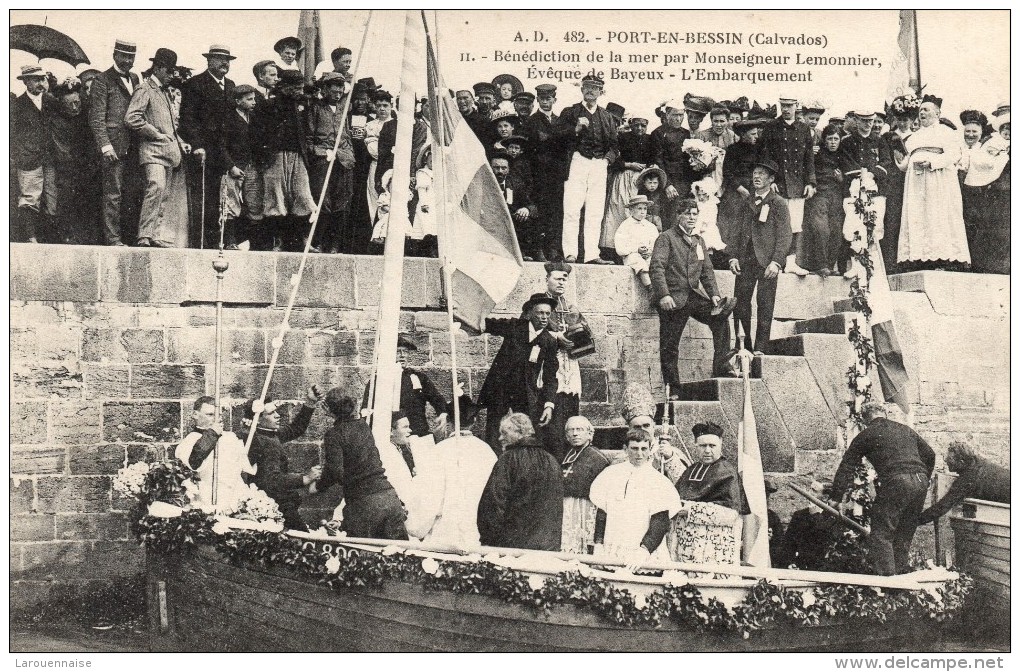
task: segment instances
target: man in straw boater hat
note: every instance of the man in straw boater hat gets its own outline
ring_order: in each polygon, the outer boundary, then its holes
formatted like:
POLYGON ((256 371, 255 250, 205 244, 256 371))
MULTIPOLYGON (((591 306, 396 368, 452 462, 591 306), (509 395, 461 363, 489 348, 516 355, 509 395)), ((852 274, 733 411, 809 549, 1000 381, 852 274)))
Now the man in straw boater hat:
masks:
POLYGON ((736 300, 734 315, 743 329, 744 344, 736 344, 760 356, 769 342, 779 275, 790 244, 791 231, 789 210, 786 201, 771 189, 779 166, 769 159, 760 159, 755 165, 752 172, 753 193, 751 203, 743 211, 743 216, 730 253, 729 268, 737 276, 734 289, 736 300), (757 286, 757 328, 753 343, 750 334, 751 300, 757 286))
POLYGON ((193 192, 192 239, 194 246, 217 247, 219 238, 219 192, 221 177, 232 167, 227 165, 220 146, 226 120, 235 109, 234 94, 235 83, 226 76, 235 57, 226 46, 214 44, 203 54, 207 62, 207 69, 189 79, 183 86, 180 114, 180 132, 182 139, 191 144, 196 161, 191 165, 193 192), (202 190, 204 186, 204 211, 202 211, 202 190))
POLYGON ((810 128, 804 123, 796 120, 798 98, 786 95, 779 98, 781 117, 766 123, 759 139, 759 157, 772 160, 778 167, 774 189, 786 200, 789 206, 791 227, 793 239, 786 258, 784 272, 805 276, 809 272, 798 265, 797 258, 803 256, 803 244, 801 234, 803 223, 804 201, 814 195, 816 186, 814 158, 814 139, 810 128))
MULTIPOLYGON (((166 205, 173 190, 173 181, 176 169, 180 167, 184 155, 192 148, 179 137, 173 106, 165 87, 177 65, 177 53, 167 48, 159 48, 152 59, 151 73, 135 92, 125 116, 124 124, 139 136, 139 162, 145 177, 145 189, 139 225, 138 247, 184 247, 187 242, 187 221, 177 223, 166 205), (180 235, 175 235, 175 228, 179 229, 180 235)), ((184 190, 179 190, 182 201, 185 196, 184 190)), ((183 179, 183 174, 177 173, 177 180, 183 179)))
POLYGON ((581 88, 583 100, 562 111, 558 126, 569 141, 568 153, 571 157, 568 177, 564 187, 562 244, 566 262, 583 261, 587 263, 610 263, 600 259, 599 241, 606 200, 608 167, 619 155, 617 122, 605 109, 598 106, 597 101, 604 91, 604 80, 590 73, 582 79, 581 88), (579 257, 580 235, 583 231, 583 259, 579 257), (583 230, 580 222, 582 207, 584 211, 583 230))
POLYGON ((51 220, 57 215, 57 196, 56 173, 50 147, 50 134, 46 116, 56 110, 56 103, 45 91, 46 72, 38 65, 22 66, 18 79, 25 85, 25 92, 12 102, 10 112, 11 135, 10 140, 10 156, 17 173, 19 231, 11 238, 17 242, 37 243, 40 232, 51 228, 44 225, 43 216, 51 220))
POLYGON ((558 343, 556 338, 548 332, 550 317, 558 302, 544 293, 535 293, 523 304, 521 318, 487 318, 483 326, 484 332, 504 338, 487 374, 479 395, 478 403, 486 408, 486 441, 499 455, 505 447, 499 444, 499 427, 501 419, 510 412, 526 413, 531 419, 536 430, 549 424, 553 417, 558 386, 558 343))
POLYGON ((114 65, 95 78, 90 95, 88 108, 89 124, 102 159, 103 210, 104 237, 107 245, 123 246, 125 237, 132 241, 138 210, 136 201, 137 163, 132 135, 123 122, 134 89, 140 85, 139 76, 131 71, 136 57, 136 44, 118 39, 115 43, 113 54, 114 65))

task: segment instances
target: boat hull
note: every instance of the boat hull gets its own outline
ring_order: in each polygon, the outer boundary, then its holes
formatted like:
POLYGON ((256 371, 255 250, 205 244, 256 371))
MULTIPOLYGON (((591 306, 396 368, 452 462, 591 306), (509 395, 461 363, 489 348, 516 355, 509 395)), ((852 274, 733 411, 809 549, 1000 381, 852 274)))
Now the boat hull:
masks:
POLYGON ((962 507, 962 514, 950 516, 956 547, 956 564, 974 578, 974 594, 969 600, 968 611, 964 614, 968 624, 978 629, 984 637, 1008 639, 1010 630, 1010 505, 967 499, 962 507))
POLYGON ((623 651, 646 652, 778 651, 881 651, 914 650, 933 646, 938 639, 929 625, 902 620, 880 626, 834 621, 811 627, 775 627, 743 640, 737 635, 694 634, 667 623, 661 627, 619 626, 571 606, 559 606, 543 613, 486 596, 427 590, 415 585, 394 581, 379 589, 348 589, 338 592, 285 569, 258 570, 233 566, 211 548, 202 547, 193 553, 169 557, 149 554, 147 560, 150 646, 153 651, 220 652, 416 652, 623 651))

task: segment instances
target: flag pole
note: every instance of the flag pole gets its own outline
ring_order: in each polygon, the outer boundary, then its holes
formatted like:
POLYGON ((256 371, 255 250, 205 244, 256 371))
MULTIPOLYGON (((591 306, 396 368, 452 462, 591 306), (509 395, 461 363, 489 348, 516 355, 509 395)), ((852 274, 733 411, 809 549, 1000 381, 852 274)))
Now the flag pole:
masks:
POLYGON ((919 46, 919 30, 917 12, 916 8, 909 10, 912 14, 914 33, 914 52, 917 80, 917 94, 919 97, 923 88, 921 77, 920 63, 919 46))
POLYGON ((409 213, 406 205, 410 199, 410 174, 415 101, 415 87, 420 70, 423 31, 412 11, 407 9, 404 19, 404 43, 393 172, 391 191, 391 206, 383 257, 383 279, 377 324, 378 341, 375 357, 376 386, 372 417, 372 431, 377 445, 386 445, 390 440, 390 427, 395 393, 399 384, 395 364, 402 290, 404 250, 406 232, 410 225, 409 213))
POLYGON ((459 436, 461 424, 460 406, 457 393, 459 384, 456 337, 457 327, 453 314, 452 263, 450 252, 451 238, 450 234, 447 201, 446 157, 444 150, 450 140, 446 136, 445 109, 442 104, 442 83, 438 69, 438 20, 435 12, 436 38, 434 42, 424 10, 420 11, 426 38, 426 48, 433 51, 435 68, 428 75, 430 118, 433 130, 432 137, 433 179, 433 207, 437 207, 439 253, 442 272, 442 281, 446 306, 450 344, 454 436, 459 436))

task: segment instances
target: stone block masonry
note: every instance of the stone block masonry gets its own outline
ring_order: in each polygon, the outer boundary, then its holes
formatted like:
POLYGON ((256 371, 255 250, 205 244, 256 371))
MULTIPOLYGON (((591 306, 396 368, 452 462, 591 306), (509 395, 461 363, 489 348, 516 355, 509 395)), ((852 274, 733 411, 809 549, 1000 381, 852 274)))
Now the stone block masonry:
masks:
MULTIPOLYGON (((199 395, 213 393, 214 333, 214 252, 20 245, 11 245, 11 453, 10 496, 12 608, 26 606, 71 584, 138 572, 143 555, 126 528, 130 503, 111 492, 112 475, 129 463, 166 457, 187 430, 193 401, 199 395)), ((382 273, 381 257, 318 256, 309 258, 269 392, 275 399, 300 400, 309 385, 338 386, 359 397, 371 374, 382 273)), ((654 395, 662 396, 658 356, 658 318, 630 270, 622 267, 575 267, 567 293, 589 317, 598 347, 596 354, 581 361, 584 388, 581 411, 601 427, 623 424, 616 408, 627 382, 651 383, 654 395)), ((223 392, 234 411, 228 421, 237 422, 237 407, 261 388, 298 265, 299 255, 232 252, 224 295, 223 392)), ((981 348, 998 347, 1003 326, 990 318, 957 312, 947 315, 955 327, 983 330, 952 367, 938 369, 936 355, 918 350, 907 361, 918 382, 912 393, 919 402, 920 429, 931 432, 939 447, 987 416, 992 419, 978 438, 991 444, 1003 429, 999 412, 1008 406, 1008 375, 976 367, 992 384, 976 393, 979 382, 967 375, 966 364, 981 348)), ((406 259, 400 328, 419 346, 411 361, 450 395, 452 356, 442 304, 437 259, 406 259)), ((769 362, 776 381, 766 380, 776 428, 785 425, 783 449, 766 461, 778 471, 823 475, 838 457, 814 427, 789 423, 799 400, 773 387, 780 380, 800 385, 824 379, 820 358, 769 362)), ((822 318, 833 312, 832 301, 847 295, 843 279, 781 277, 777 320, 822 318)), ((458 375, 468 393, 476 397, 501 342, 496 337, 459 333, 456 344, 458 375)), ((681 347, 680 375, 692 381, 707 378, 711 369, 711 338, 707 328, 691 320, 681 347)), ((897 304, 897 319, 904 313, 903 343, 933 332, 943 302, 897 304)), ((494 310, 497 316, 516 316, 529 294, 545 289, 542 264, 528 264, 514 295, 494 310)), ((320 410, 307 435, 292 445, 294 469, 306 468, 318 459, 318 442, 328 422, 320 410)), ((688 402, 683 421, 729 413, 721 402, 688 402)), ((309 500, 303 514, 314 522, 327 515, 335 503, 328 492, 309 500)), ((821 415, 840 402, 822 386, 809 411, 821 415)), ((968 291, 939 278, 937 288, 959 297, 968 291)), ((847 362, 831 363, 834 395, 847 362)), ((923 277, 904 282, 904 291, 926 292, 923 277)), ((955 342, 939 337, 939 348, 968 341, 961 332, 955 342)), ((732 288, 732 276, 718 274, 724 292, 732 288)), ((985 303, 994 307, 1000 292, 985 303)))

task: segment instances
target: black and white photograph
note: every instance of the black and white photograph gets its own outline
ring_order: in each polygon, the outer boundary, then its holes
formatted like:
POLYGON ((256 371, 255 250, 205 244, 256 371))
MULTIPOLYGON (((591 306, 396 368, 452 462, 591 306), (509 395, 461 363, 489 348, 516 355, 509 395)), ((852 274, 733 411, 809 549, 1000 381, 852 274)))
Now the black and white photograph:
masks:
POLYGON ((1010 513, 1011 16, 1009 9, 674 9, 19 9, 9 10, 9 663, 16 667, 248 666, 254 653, 300 654, 291 663, 569 666, 572 658, 305 657, 318 653, 691 653, 669 664, 775 665, 777 669, 1005 669, 1011 656, 1010 513))

